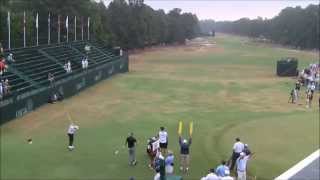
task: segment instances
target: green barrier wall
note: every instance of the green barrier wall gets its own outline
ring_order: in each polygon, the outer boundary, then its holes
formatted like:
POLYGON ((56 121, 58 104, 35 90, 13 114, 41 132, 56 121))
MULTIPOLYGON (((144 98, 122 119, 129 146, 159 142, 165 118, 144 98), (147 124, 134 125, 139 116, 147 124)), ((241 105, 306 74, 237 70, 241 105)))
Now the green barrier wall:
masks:
POLYGON ((129 71, 128 56, 124 55, 118 59, 111 62, 106 63, 95 68, 72 75, 62 80, 56 82, 54 88, 45 87, 14 96, 6 99, 0 102, 0 125, 8 121, 22 116, 26 114, 47 103, 48 103, 49 97, 53 91, 57 91, 63 94, 64 98, 68 98, 89 87, 93 85, 118 73, 124 73, 129 71))

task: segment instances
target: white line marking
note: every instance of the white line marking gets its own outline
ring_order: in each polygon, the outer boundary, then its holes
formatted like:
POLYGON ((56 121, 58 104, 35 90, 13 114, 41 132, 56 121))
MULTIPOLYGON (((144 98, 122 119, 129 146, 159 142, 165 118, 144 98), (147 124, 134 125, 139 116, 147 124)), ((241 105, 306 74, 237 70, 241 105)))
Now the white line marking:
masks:
POLYGON ((319 158, 320 154, 320 149, 319 149, 313 153, 303 160, 301 161, 291 168, 276 178, 274 179, 277 180, 287 180, 289 179, 303 169, 311 163, 318 158, 319 158))

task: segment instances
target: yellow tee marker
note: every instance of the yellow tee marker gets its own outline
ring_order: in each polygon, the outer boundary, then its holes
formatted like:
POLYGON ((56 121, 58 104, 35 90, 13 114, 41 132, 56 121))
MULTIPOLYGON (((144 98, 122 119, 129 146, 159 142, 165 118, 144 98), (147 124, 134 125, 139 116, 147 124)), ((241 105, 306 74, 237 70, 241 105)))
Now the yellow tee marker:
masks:
POLYGON ((183 134, 182 133, 182 125, 183 127, 182 121, 179 121, 178 132, 179 135, 183 134))
POLYGON ((193 132, 193 122, 190 122, 189 127, 189 135, 192 136, 193 132))

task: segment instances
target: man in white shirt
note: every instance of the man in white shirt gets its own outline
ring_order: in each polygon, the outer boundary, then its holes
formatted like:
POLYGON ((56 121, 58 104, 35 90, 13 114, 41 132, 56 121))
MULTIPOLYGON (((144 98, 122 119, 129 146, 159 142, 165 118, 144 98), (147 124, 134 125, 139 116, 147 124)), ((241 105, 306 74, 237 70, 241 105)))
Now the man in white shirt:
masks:
POLYGON ((234 178, 230 176, 230 171, 226 171, 225 174, 227 176, 221 177, 220 176, 220 180, 234 180, 234 178))
POLYGON ((72 122, 69 126, 67 134, 68 134, 69 140, 69 144, 68 148, 70 151, 74 149, 73 143, 74 139, 74 135, 75 133, 79 128, 79 126, 78 126, 73 123, 72 122))
POLYGON ((164 127, 160 127, 160 130, 158 135, 159 137, 159 142, 161 150, 162 153, 165 154, 166 154, 166 150, 168 145, 168 133, 166 132, 164 127))
POLYGON ((247 163, 250 158, 250 155, 247 155, 243 152, 241 152, 239 157, 236 162, 237 170, 237 179, 240 180, 246 180, 246 171, 247 163))
POLYGON ((236 138, 236 142, 233 146, 232 160, 230 168, 231 171, 232 169, 233 171, 234 167, 236 161, 239 157, 241 152, 243 152, 244 148, 244 144, 240 141, 240 138, 236 138))
POLYGON ((215 174, 215 170, 214 169, 210 169, 209 172, 210 173, 206 176, 201 178, 201 180, 220 180, 220 178, 215 174))

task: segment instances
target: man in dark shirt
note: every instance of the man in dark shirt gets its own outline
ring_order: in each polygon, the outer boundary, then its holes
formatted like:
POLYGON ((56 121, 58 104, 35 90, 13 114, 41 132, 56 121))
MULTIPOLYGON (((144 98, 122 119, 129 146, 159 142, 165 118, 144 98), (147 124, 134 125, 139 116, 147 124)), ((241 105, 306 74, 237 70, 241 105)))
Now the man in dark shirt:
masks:
POLYGON ((183 140, 181 136, 179 136, 180 153, 180 162, 181 160, 180 165, 180 170, 184 172, 187 172, 189 169, 189 158, 190 160, 189 155, 190 147, 192 139, 193 138, 189 137, 189 140, 184 139, 183 140))
POLYGON ((129 150, 129 165, 133 166, 136 165, 137 162, 135 158, 135 146, 137 142, 137 140, 133 137, 133 133, 130 133, 126 140, 125 145, 127 145, 129 150))

